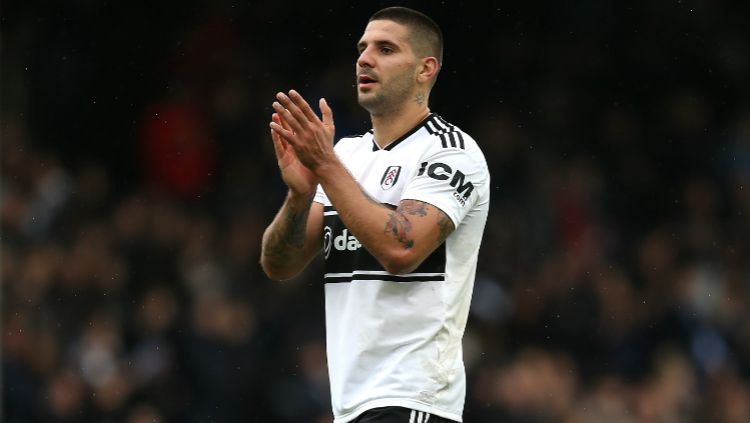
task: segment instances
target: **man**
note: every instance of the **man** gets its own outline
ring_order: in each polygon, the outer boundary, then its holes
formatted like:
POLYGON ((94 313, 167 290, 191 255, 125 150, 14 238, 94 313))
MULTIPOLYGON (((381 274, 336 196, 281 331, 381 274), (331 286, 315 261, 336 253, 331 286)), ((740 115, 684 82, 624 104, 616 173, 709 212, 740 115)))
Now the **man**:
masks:
POLYGON ((322 248, 326 265, 325 282, 328 363, 335 422, 435 422, 461 421, 465 394, 465 379, 461 343, 471 298, 478 251, 488 211, 489 199, 489 175, 484 157, 472 138, 428 109, 428 98, 442 62, 442 33, 429 17, 408 8, 390 7, 373 14, 358 44, 359 55, 356 65, 359 103, 370 113, 373 129, 365 135, 343 138, 333 147, 334 128, 333 113, 324 99, 320 99, 321 121, 298 92, 278 93, 271 124, 271 133, 282 177, 289 189, 285 202, 263 237, 261 265, 271 279, 288 279, 299 273, 322 248))

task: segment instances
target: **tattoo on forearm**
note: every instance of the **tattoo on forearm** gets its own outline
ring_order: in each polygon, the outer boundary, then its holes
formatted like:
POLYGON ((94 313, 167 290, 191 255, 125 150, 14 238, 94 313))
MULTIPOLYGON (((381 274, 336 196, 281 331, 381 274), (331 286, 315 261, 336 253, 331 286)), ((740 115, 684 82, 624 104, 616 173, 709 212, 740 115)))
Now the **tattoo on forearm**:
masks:
POLYGON ((418 92, 416 95, 415 100, 417 104, 421 106, 422 105, 425 103, 425 94, 422 92, 418 92))
POLYGON ((275 260, 279 260, 287 258, 290 249, 301 249, 305 243, 307 219, 312 203, 309 203, 306 208, 296 211, 288 208, 283 216, 284 226, 281 230, 274 231, 269 234, 269 239, 263 252, 265 256, 269 257, 275 260))

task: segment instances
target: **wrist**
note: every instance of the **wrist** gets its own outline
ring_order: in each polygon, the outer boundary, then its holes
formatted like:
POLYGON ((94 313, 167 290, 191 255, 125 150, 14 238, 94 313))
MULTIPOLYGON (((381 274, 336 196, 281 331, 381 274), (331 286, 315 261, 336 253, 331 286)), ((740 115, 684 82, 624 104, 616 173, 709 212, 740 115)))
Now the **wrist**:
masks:
POLYGON ((315 191, 307 193, 301 193, 294 191, 290 189, 287 194, 287 202, 290 208, 297 210, 307 209, 312 202, 315 195, 315 191))
POLYGON ((314 172, 319 179, 320 183, 323 185, 332 180, 339 178, 341 172, 348 172, 343 165, 335 155, 333 158, 325 162, 320 164, 315 168, 314 172))

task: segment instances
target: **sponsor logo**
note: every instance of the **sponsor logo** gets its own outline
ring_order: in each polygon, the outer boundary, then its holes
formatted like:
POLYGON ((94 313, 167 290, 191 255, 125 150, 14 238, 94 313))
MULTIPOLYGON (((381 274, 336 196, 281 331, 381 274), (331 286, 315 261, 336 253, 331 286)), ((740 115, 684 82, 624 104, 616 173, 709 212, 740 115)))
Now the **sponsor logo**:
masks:
POLYGON ((474 185, 467 179, 465 174, 459 170, 454 170, 447 164, 438 162, 432 163, 426 162, 422 162, 418 171, 417 177, 426 174, 430 177, 437 180, 444 181, 450 180, 449 185, 457 189, 453 192, 453 196, 463 207, 466 201, 474 190, 474 185))
POLYGON ((327 226, 324 228, 323 243, 324 256, 326 260, 329 256, 331 250, 332 242, 332 232, 331 227, 327 226))
POLYGON ((389 166, 384 173, 381 179, 381 187, 383 190, 387 190, 391 188, 395 185, 398 180, 401 170, 401 166, 389 166))
POLYGON ((354 235, 349 234, 348 229, 344 229, 341 234, 334 237, 330 226, 324 226, 323 244, 324 256, 327 260, 329 256, 332 248, 338 251, 355 251, 361 248, 361 244, 354 235))

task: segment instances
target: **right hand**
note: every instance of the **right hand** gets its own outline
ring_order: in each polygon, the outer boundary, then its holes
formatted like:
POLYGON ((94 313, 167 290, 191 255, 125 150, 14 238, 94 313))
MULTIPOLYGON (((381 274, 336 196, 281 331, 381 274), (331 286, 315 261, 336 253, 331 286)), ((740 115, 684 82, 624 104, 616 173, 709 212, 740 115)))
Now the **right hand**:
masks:
MULTIPOLYGON (((278 165, 281 172, 282 179, 292 192, 294 194, 306 197, 312 197, 317 187, 318 179, 310 170, 301 163, 290 144, 272 129, 271 134, 278 165)), ((291 131, 288 125, 277 113, 272 113, 272 121, 287 130, 291 131)))

